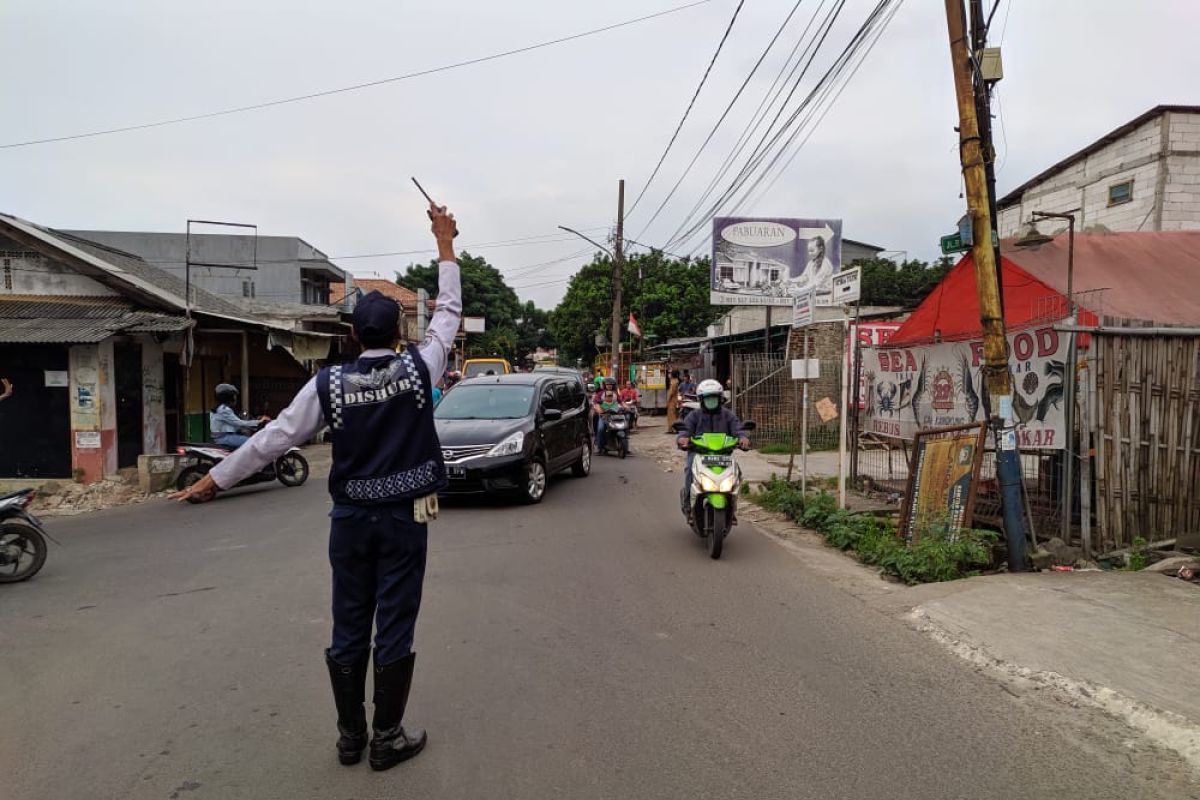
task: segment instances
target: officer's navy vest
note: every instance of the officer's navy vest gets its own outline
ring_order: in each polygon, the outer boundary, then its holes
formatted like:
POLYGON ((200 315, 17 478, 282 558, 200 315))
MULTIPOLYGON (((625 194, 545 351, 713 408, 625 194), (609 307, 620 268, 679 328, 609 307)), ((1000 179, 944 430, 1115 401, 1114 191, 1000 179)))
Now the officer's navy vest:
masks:
POLYGON ((325 419, 332 432, 332 463, 328 487, 335 503, 354 505, 384 505, 430 494, 446 486, 445 469, 433 419, 432 388, 428 370, 416 349, 410 347, 398 355, 359 359, 355 362, 321 368, 317 378, 317 388, 325 419))

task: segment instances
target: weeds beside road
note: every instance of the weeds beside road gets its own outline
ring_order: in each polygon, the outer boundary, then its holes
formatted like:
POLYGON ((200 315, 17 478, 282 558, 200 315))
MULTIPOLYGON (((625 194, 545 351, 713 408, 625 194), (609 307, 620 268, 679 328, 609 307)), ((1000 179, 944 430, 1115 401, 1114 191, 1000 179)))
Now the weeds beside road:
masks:
POLYGON ((998 538, 994 532, 968 529, 951 532, 946 525, 931 525, 922 531, 917 543, 910 546, 898 536, 894 521, 867 514, 857 514, 838 508, 835 497, 824 492, 804 494, 797 485, 774 477, 761 487, 758 493, 749 495, 751 500, 767 510, 783 514, 799 525, 821 533, 828 544, 843 550, 853 550, 861 561, 874 566, 910 585, 953 580, 976 574, 991 562, 991 544, 998 538))

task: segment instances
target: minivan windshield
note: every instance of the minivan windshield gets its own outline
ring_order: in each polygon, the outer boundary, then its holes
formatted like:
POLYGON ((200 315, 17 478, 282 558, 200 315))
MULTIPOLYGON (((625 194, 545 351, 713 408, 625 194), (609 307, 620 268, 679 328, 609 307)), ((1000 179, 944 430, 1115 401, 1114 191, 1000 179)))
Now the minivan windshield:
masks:
POLYGON ((467 365, 464 374, 464 378, 469 378, 483 376, 489 373, 497 375, 505 374, 504 363, 497 360, 495 361, 476 361, 467 365))
POLYGON ((469 384, 461 383, 445 394, 435 410, 435 419, 517 419, 529 415, 536 386, 529 385, 503 385, 492 383, 469 384))

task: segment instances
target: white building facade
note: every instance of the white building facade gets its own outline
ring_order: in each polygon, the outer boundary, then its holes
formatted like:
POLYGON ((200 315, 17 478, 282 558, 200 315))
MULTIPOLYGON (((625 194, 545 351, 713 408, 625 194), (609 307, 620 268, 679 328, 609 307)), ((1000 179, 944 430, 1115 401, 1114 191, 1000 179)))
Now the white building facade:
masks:
MULTIPOLYGON (((998 202, 999 232, 1002 239, 1017 236, 1034 211, 1061 212, 1075 211, 1077 229, 1082 230, 1099 226, 1114 231, 1163 231, 1200 230, 1200 106, 1161 106, 1155 107, 1051 167, 1002 197, 998 202)), ((1040 225, 1046 233, 1065 226, 1057 220, 1050 220, 1040 225)))

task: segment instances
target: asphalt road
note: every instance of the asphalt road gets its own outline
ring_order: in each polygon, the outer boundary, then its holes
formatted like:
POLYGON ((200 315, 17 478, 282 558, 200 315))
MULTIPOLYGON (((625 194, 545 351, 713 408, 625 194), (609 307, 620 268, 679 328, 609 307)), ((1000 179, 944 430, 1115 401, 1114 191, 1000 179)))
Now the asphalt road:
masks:
POLYGON ((709 561, 674 509, 678 473, 666 474, 650 458, 599 459, 590 479, 556 479, 541 507, 451 505, 433 527, 424 605, 417 633, 417 673, 408 718, 430 730, 430 746, 418 759, 383 774, 335 763, 333 709, 322 656, 330 624, 324 485, 317 478, 301 489, 270 487, 241 490, 200 508, 160 502, 50 522, 57 539, 43 574, 26 584, 0 588, 0 796, 7 798, 473 798, 893 798, 1134 798, 1167 796, 1162 785, 1077 735, 1059 712, 1011 696, 912 630, 844 593, 773 541, 744 525, 735 531, 720 562, 709 561))

